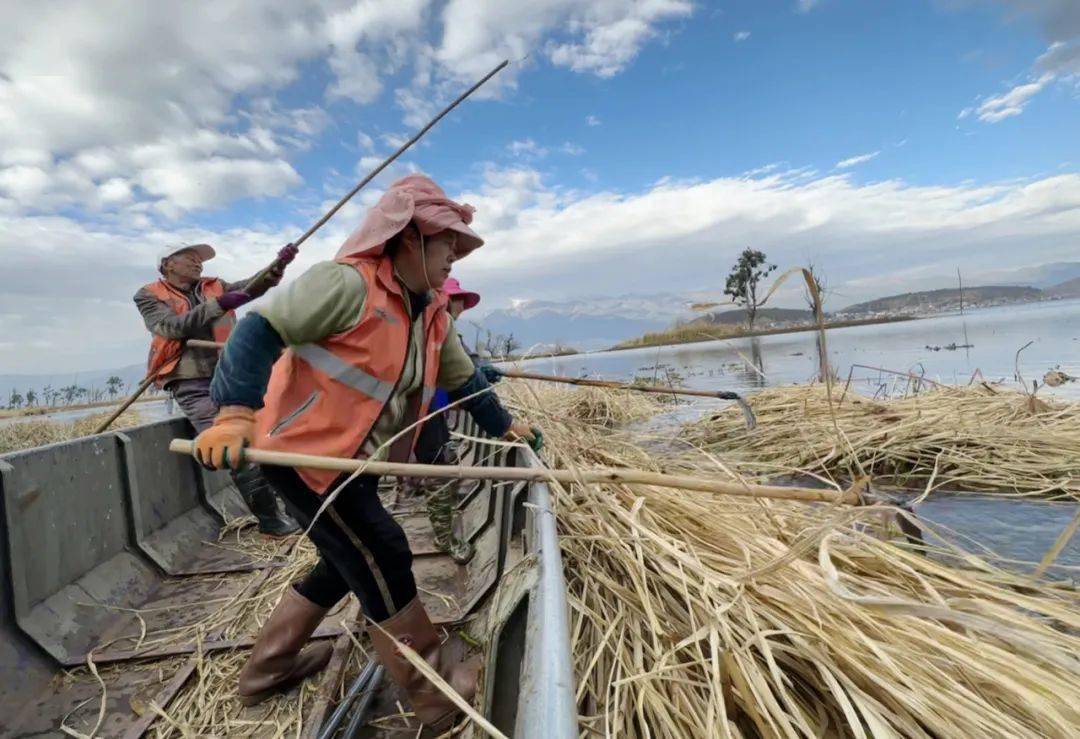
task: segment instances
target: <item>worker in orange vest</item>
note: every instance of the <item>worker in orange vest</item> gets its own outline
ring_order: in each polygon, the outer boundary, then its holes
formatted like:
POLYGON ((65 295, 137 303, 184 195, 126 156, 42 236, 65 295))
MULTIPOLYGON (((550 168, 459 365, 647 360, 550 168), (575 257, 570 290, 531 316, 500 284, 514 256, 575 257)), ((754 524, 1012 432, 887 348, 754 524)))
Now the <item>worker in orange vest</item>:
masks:
MULTIPOLYGON (((267 274, 256 282, 254 277, 230 284, 218 278, 202 276, 203 263, 215 257, 215 250, 208 243, 166 247, 156 262, 162 278, 139 289, 134 300, 152 337, 146 374, 155 376, 155 385, 168 391, 198 433, 209 427, 218 410, 210 396, 210 381, 218 361, 218 350, 185 346, 186 339, 226 341, 235 323, 235 310, 279 283, 286 265, 295 257, 296 248, 290 245, 283 248, 267 274)), ((250 511, 256 516, 260 532, 273 536, 284 536, 298 531, 298 525, 281 511, 272 489, 256 468, 232 472, 233 481, 250 511)))
MULTIPOLYGON (((393 183, 331 262, 318 264, 240 321, 228 341, 212 384, 212 397, 221 407, 212 427, 196 437, 196 457, 209 468, 242 467, 244 447, 339 457, 407 461, 414 445, 417 420, 424 416, 437 387, 446 389, 491 437, 535 442, 535 431, 509 415, 466 353, 447 309, 447 295, 440 290, 454 263, 484 243, 468 226, 474 209, 451 201, 431 179, 418 173, 393 183)), ((452 660, 418 596, 406 534, 379 501, 376 476, 362 475, 348 482, 328 505, 325 496, 343 483, 345 475, 316 469, 263 466, 262 470, 319 549, 320 561, 307 576, 288 588, 264 626, 240 675, 238 693, 249 706, 325 667, 332 648, 326 643, 303 647, 324 616, 350 589, 359 597, 375 651, 393 679, 407 694, 419 721, 437 728, 455 717, 458 708, 396 650, 392 637, 416 650, 466 701, 474 695, 479 662, 452 660)))

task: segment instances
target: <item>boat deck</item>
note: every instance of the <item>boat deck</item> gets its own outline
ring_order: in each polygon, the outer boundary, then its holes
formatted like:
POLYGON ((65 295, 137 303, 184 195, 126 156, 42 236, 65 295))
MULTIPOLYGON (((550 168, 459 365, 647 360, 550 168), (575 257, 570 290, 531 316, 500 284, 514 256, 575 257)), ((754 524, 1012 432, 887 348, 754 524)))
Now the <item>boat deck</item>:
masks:
MULTIPOLYGON (((236 677, 259 628, 286 587, 316 562, 316 551, 302 536, 277 541, 257 534, 224 473, 207 473, 187 458, 166 451, 170 438, 191 436, 182 418, 162 422, 0 456, 3 511, 0 529, 0 737, 65 736, 65 731, 102 737, 181 736, 185 731, 204 736, 317 736, 369 658, 356 602, 351 594, 328 615, 314 637, 333 640, 334 655, 327 670, 284 695, 248 709, 234 699, 236 677)), ((477 554, 462 566, 434 547, 423 498, 390 481, 379 492, 410 538, 421 596, 436 623, 448 626, 459 649, 481 650, 486 663, 478 709, 505 734, 519 736, 576 736, 561 567, 544 484, 456 481, 459 533, 473 541, 477 554)), ((482 438, 470 418, 452 418, 465 465, 536 464, 531 452, 482 438)), ((407 705, 388 680, 382 680, 359 736, 416 736, 418 724, 400 708, 407 705)), ((335 735, 342 736, 351 717, 345 712, 335 735)))

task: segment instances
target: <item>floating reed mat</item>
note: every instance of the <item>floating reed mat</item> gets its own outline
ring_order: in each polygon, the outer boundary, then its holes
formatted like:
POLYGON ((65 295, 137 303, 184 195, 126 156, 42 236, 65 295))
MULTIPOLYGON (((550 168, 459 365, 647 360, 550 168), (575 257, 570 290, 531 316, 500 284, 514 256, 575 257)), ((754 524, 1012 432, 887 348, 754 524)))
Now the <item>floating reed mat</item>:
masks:
POLYGON ((746 431, 740 414, 722 409, 688 428, 682 439, 722 458, 750 477, 765 477, 791 473, 808 473, 834 479, 868 474, 878 483, 932 490, 1080 499, 1080 403, 1037 399, 1025 394, 986 385, 959 388, 944 386, 899 399, 874 401, 834 385, 831 402, 823 384, 764 389, 750 400, 760 423, 754 431, 746 431))
MULTIPOLYGON (((801 737, 842 736, 865 737, 1064 737, 1074 735, 1080 718, 1080 596, 1074 589, 1003 571, 956 549, 947 553, 964 567, 952 567, 912 547, 888 541, 882 517, 898 510, 881 504, 855 508, 738 499, 699 492, 605 483, 565 487, 552 485, 571 611, 576 690, 583 737, 801 737)), ((660 465, 633 437, 607 426, 581 422, 565 412, 569 403, 537 389, 500 389, 515 411, 544 426, 547 462, 557 467, 596 463, 598 457, 624 466, 660 465)), ((698 451, 682 462, 722 478, 738 475, 721 456, 698 451)))
MULTIPOLYGON (((0 424, 0 454, 41 446, 93 434, 96 428, 110 413, 100 413, 82 418, 72 422, 58 422, 46 419, 27 420, 0 424)), ((142 421, 136 411, 128 411, 121 415, 113 424, 113 428, 122 428, 137 425, 142 421)))

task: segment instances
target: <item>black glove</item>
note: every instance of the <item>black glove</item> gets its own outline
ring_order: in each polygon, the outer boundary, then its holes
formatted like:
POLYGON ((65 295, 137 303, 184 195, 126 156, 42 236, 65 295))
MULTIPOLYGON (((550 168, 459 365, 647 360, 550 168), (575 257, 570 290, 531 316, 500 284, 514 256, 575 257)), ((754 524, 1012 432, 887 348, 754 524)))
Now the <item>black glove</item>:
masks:
POLYGON ((495 367, 489 364, 484 364, 479 367, 482 374, 490 384, 496 384, 503 378, 503 374, 495 367))

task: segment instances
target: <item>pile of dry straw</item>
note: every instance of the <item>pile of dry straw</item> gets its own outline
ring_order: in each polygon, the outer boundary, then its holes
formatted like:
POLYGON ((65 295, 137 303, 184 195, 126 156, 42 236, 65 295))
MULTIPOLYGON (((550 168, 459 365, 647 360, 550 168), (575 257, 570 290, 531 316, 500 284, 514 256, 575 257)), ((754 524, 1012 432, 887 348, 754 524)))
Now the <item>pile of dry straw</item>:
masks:
MULTIPOLYGON (((0 454, 36 447, 90 435, 112 413, 111 411, 84 417, 72 422, 57 422, 46 419, 41 419, 0 423, 0 454)), ((141 420, 137 411, 126 411, 111 424, 110 429, 117 429, 138 425, 141 420)))
MULTIPOLYGON (((1080 725, 1080 595, 1072 588, 1002 571, 964 552, 943 552, 955 567, 887 538, 880 524, 885 506, 834 508, 776 501, 751 501, 650 486, 600 485, 554 486, 572 614, 572 635, 582 736, 657 737, 762 736, 1065 737, 1080 725)), ((837 425, 851 443, 823 441, 809 430, 824 422, 811 412, 821 395, 815 388, 765 393, 754 400, 761 435, 788 450, 780 453, 737 430, 736 411, 708 429, 728 446, 693 450, 665 463, 723 479, 739 475, 726 449, 737 447, 741 466, 751 465, 753 453, 772 454, 773 467, 758 472, 808 465, 820 471, 843 470, 821 461, 838 457, 876 472, 912 454, 899 451, 901 441, 919 435, 938 437, 934 422, 949 421, 943 437, 997 438, 999 442, 966 450, 985 471, 1010 440, 1026 440, 1002 476, 1018 489, 1034 490, 1059 477, 1067 461, 1053 453, 1040 474, 1032 444, 1043 437, 1005 403, 970 392, 940 394, 941 406, 924 396, 890 415, 876 404, 847 401, 837 425), (967 422, 956 415, 986 401, 996 409, 967 422), (892 433, 874 435, 885 424, 892 433), (993 430, 980 429, 993 417, 993 430)), ((611 425, 656 412, 646 396, 587 390, 588 400, 568 391, 505 383, 513 405, 543 427, 552 466, 612 464, 658 469, 659 461, 611 425), (591 424, 574 418, 572 409, 587 407, 591 424)), ((939 476, 949 470, 956 482, 965 479, 963 447, 938 457, 939 476)), ((927 472, 948 443, 924 441, 927 472)))
POLYGON ((1042 400, 1017 392, 981 384, 968 387, 940 387, 893 400, 876 401, 833 387, 831 395, 824 385, 769 388, 754 396, 752 404, 760 422, 754 433, 746 433, 740 413, 726 410, 694 425, 683 435, 687 442, 715 454, 753 478, 800 472, 840 479, 870 474, 877 483, 937 490, 1080 499, 1080 404, 1042 400))

